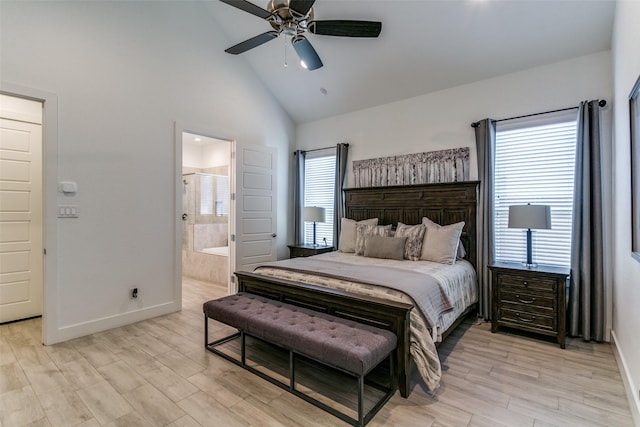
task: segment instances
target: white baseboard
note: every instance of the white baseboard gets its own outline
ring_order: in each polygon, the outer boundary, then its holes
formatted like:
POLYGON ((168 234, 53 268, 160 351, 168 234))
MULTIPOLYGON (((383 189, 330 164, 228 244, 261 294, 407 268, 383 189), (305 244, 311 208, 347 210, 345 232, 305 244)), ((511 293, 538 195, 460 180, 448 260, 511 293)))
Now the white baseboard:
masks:
POLYGON ((106 317, 73 325, 58 328, 55 342, 51 342, 45 343, 48 345, 57 343, 84 336, 114 328, 138 322, 144 320, 178 311, 181 309, 181 304, 174 301, 138 310, 106 317))
POLYGON ((637 386, 634 384, 629 372, 624 355, 620 351, 617 344, 617 337, 613 329, 611 332, 613 350, 622 377, 630 408, 633 420, 636 426, 640 427, 640 397, 636 391, 638 390, 637 386))

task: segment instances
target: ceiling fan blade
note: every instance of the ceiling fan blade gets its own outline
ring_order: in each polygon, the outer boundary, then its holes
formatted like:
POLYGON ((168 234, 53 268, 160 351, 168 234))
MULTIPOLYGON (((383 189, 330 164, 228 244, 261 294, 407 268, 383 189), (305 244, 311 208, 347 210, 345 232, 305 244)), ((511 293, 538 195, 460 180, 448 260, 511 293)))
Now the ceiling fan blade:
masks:
POLYGON ((270 18, 271 13, 264 9, 248 1, 244 0, 219 0, 224 3, 228 4, 237 8, 244 11, 264 19, 270 18))
POLYGON ((378 37, 381 31, 382 26, 382 22, 370 21, 346 20, 322 20, 309 22, 308 29, 313 34, 333 36, 354 37, 378 37))
POLYGON ((314 70, 322 67, 323 64, 317 53, 309 41, 303 36, 297 36, 292 39, 292 44, 296 52, 299 57, 305 63, 307 70, 314 70))
POLYGON ((289 8, 294 11, 304 16, 309 12, 316 0, 290 0, 289 4, 289 8))
POLYGON ((225 50, 225 52, 236 55, 247 51, 251 49, 261 45, 273 39, 278 37, 279 33, 275 31, 269 31, 244 41, 225 50))

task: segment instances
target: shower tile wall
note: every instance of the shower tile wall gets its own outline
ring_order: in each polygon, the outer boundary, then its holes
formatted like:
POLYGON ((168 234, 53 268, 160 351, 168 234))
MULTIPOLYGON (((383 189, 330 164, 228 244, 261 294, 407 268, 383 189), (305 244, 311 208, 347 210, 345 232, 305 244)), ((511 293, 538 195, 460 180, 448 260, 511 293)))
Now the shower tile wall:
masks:
POLYGON ((200 251, 205 248, 219 247, 228 246, 228 223, 222 224, 193 224, 193 251, 200 251))

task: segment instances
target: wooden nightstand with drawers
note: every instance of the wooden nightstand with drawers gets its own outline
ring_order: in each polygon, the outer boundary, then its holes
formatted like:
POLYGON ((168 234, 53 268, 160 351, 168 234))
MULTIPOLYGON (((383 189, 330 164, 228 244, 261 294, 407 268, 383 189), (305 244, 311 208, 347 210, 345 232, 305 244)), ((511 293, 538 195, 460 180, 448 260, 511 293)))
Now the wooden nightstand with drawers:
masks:
POLYGON ((533 268, 528 268, 518 263, 506 263, 500 262, 489 266, 492 279, 492 333, 502 326, 556 337, 561 348, 565 348, 566 321, 565 316, 565 302, 566 282, 570 269, 551 266, 540 265, 533 268))
POLYGON ((306 257, 323 253, 330 252, 334 250, 334 246, 330 246, 307 244, 301 244, 297 245, 288 245, 290 252, 290 258, 301 257, 306 257))

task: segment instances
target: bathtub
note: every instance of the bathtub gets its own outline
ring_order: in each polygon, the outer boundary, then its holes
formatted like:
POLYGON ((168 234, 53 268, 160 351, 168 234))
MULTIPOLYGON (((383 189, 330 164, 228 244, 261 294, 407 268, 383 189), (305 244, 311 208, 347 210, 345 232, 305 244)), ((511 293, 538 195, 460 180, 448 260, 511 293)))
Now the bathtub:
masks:
POLYGON ((218 247, 204 248, 199 251, 201 252, 213 255, 224 256, 229 256, 229 249, 228 245, 223 247, 218 247))

